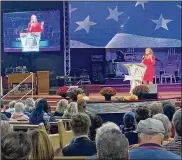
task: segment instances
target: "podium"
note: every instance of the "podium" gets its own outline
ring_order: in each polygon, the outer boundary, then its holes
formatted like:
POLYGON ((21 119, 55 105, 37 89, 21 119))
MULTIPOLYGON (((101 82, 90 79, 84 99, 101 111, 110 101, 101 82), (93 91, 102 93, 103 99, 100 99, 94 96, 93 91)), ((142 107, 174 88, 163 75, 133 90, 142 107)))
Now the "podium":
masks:
POLYGON ((22 51, 25 52, 35 51, 39 51, 40 45, 41 32, 35 32, 31 33, 20 33, 20 37, 22 46, 22 51))
POLYGON ((128 93, 132 93, 132 91, 135 87, 136 86, 141 85, 143 80, 144 72, 145 74, 146 66, 142 63, 137 63, 139 64, 135 63, 137 64, 124 64, 124 65, 128 70, 128 74, 130 75, 125 75, 124 81, 129 80, 130 80, 130 92, 128 93))
POLYGON ((38 95, 48 95, 49 93, 49 71, 37 71, 37 83, 38 95))

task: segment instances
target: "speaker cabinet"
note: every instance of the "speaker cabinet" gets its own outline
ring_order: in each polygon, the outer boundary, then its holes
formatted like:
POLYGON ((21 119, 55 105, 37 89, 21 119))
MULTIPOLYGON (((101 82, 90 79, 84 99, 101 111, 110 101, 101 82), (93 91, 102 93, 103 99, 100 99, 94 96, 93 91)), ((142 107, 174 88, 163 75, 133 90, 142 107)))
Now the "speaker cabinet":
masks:
POLYGON ((147 84, 149 85, 145 85, 149 88, 149 93, 144 95, 144 98, 147 99, 158 99, 158 85, 156 84, 147 84))
POLYGON ((100 82, 102 78, 103 72, 103 67, 102 63, 92 63, 92 81, 95 82, 100 82))

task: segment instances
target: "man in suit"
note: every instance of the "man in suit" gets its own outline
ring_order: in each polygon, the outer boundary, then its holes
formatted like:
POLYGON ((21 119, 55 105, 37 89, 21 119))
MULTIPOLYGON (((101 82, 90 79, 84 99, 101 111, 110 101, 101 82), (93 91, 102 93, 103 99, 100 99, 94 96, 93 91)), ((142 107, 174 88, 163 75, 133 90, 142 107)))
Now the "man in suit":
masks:
POLYGON ((64 148, 63 148, 62 152, 64 156, 91 156, 95 154, 96 154, 96 147, 95 142, 91 141, 88 136, 90 125, 91 127, 91 121, 88 115, 84 113, 78 113, 74 115, 71 118, 70 124, 74 135, 75 135, 75 137, 72 142, 72 143, 67 146, 64 148))

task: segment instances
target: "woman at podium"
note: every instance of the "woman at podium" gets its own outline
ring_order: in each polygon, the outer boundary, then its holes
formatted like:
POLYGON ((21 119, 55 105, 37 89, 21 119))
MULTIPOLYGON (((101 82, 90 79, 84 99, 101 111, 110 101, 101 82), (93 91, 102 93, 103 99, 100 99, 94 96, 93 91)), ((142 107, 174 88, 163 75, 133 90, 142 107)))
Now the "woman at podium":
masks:
POLYGON ((43 30, 44 22, 38 23, 38 21, 36 15, 32 15, 31 18, 30 23, 28 25, 28 33, 37 32, 42 32, 43 30))
POLYGON ((155 61, 156 57, 155 57, 151 48, 146 48, 145 53, 145 54, 142 58, 142 62, 146 67, 146 68, 143 79, 143 83, 146 84, 153 84, 153 80, 155 69, 154 70, 155 61))

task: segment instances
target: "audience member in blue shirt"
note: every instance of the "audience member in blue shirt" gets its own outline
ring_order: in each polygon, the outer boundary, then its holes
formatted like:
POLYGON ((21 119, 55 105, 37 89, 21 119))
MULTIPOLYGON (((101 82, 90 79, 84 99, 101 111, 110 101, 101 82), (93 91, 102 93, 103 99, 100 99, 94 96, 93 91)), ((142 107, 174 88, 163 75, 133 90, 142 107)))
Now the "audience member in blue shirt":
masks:
POLYGON ((44 99, 39 99, 36 101, 35 108, 32 112, 30 116, 29 123, 32 124, 37 124, 35 125, 42 123, 44 123, 46 127, 50 127, 49 124, 49 122, 56 122, 56 120, 49 111, 49 107, 48 102, 44 99))
POLYGON ((88 136, 90 125, 91 127, 91 121, 88 115, 84 113, 78 113, 74 115, 71 118, 70 124, 73 132, 75 136, 74 140, 69 145, 64 148, 63 148, 62 152, 64 156, 91 156, 95 154, 96 154, 96 147, 95 142, 91 141, 88 136))
POLYGON ((139 138, 139 147, 130 151, 129 153, 130 157, 129 159, 134 160, 155 160, 174 160, 181 160, 181 157, 168 151, 164 150, 161 146, 163 141, 165 130, 163 125, 161 121, 155 119, 149 118, 148 119, 140 121, 137 127, 137 130, 139 138))

